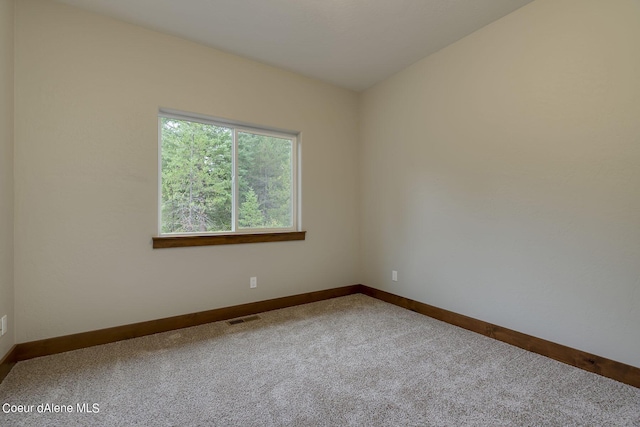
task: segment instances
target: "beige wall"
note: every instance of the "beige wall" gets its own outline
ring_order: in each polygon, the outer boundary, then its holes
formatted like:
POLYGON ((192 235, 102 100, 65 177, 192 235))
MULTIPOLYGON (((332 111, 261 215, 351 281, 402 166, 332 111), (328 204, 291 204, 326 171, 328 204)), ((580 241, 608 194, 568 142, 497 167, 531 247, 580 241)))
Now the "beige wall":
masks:
POLYGON ((357 156, 357 94, 336 87, 178 39, 48 1, 22 0, 16 6, 16 105, 15 150, 16 236, 15 254, 17 341, 21 342, 357 283, 357 156), (157 250, 151 249, 151 238, 157 231, 157 115, 159 106, 302 132, 303 228, 308 231, 307 241, 157 250), (249 276, 258 276, 258 289, 249 289, 249 276))
MULTIPOLYGON (((12 1, 0 0, 0 48, 4 59, 0 68, 1 173, 0 200, 0 308, 12 316, 13 165, 15 169, 15 294, 17 343, 360 282, 640 367, 640 186, 640 49, 640 0, 539 0, 401 72, 362 94, 359 106, 357 94, 192 43, 43 0, 22 0, 16 4, 15 120, 15 162, 11 164, 13 110, 12 1), (309 231, 307 241, 152 251, 150 241, 157 228, 157 108, 166 107, 303 132, 303 227, 309 231), (247 279, 257 274, 259 287, 250 291, 247 279), (399 270, 399 283, 390 282, 391 269, 399 270)), ((0 340, 0 355, 15 342, 11 334, 0 340)))
POLYGON ((362 274, 364 283, 414 299, 640 367, 640 95, 640 2, 628 0, 538 0, 401 72, 364 93, 361 100, 362 212, 362 274), (399 270, 399 282, 391 282, 391 269, 399 270))
POLYGON ((13 34, 14 24, 14 0, 0 0, 0 316, 8 315, 8 332, 0 338, 0 360, 10 349, 14 343, 14 319, 13 315, 14 299, 13 253, 13 235, 14 231, 13 216, 14 203, 13 194, 13 132, 14 50, 14 38, 13 34))

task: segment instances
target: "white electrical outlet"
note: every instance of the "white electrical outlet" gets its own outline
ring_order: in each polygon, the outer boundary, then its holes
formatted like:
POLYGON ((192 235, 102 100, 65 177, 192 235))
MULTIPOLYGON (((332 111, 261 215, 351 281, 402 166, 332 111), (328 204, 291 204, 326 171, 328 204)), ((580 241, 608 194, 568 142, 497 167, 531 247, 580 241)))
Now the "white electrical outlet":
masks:
POLYGON ((4 335, 7 331, 7 315, 3 315, 1 319, 1 333, 0 335, 4 335))
POLYGON ((398 272, 396 270, 392 270, 392 281, 397 282, 398 280, 398 272))
POLYGON ((256 288, 257 286, 257 277, 251 277, 250 280, 250 288, 256 288))

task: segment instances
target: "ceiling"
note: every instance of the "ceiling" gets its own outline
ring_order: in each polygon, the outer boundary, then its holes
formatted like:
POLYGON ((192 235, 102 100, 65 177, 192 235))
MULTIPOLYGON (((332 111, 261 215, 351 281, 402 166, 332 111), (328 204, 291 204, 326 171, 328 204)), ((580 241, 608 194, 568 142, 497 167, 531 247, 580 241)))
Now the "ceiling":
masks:
POLYGON ((345 88, 363 90, 410 65, 532 1, 528 0, 179 0, 57 0, 64 3, 152 29, 185 38, 228 52, 326 81, 345 88))

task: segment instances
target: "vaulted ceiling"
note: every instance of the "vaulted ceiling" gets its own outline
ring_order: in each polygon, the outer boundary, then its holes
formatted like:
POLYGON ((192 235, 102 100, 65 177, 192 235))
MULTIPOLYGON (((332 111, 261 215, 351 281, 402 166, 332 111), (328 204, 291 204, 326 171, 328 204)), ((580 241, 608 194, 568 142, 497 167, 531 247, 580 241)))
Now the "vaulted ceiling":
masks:
POLYGON ((119 19, 128 22, 195 41, 218 49, 296 72, 354 90, 363 90, 408 66, 523 6, 533 0, 179 0, 57 0, 64 3, 119 19))

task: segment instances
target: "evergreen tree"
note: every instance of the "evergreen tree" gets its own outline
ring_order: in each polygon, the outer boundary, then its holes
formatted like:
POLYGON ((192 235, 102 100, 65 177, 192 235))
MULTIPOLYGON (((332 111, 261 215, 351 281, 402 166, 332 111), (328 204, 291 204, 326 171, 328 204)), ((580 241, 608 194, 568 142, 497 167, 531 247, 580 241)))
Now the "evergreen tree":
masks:
MULTIPOLYGON (((233 129, 220 126, 170 118, 161 118, 162 142, 162 233, 211 232, 230 231, 232 226, 232 159, 233 129)), ((243 131, 237 133, 238 185, 238 227, 243 228, 275 228, 290 227, 292 223, 292 142, 288 139, 261 135, 243 131)))
POLYGON ((241 205, 239 212, 239 226, 242 228, 253 228, 264 227, 264 218, 262 212, 260 211, 257 197, 253 189, 250 189, 248 193, 245 195, 246 199, 241 205))
POLYGON ((231 155, 232 133, 230 129, 200 123, 162 118, 162 188, 163 232, 204 232, 227 231, 231 229, 231 155))

